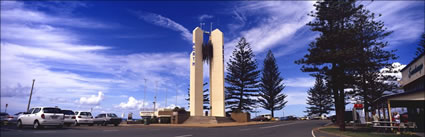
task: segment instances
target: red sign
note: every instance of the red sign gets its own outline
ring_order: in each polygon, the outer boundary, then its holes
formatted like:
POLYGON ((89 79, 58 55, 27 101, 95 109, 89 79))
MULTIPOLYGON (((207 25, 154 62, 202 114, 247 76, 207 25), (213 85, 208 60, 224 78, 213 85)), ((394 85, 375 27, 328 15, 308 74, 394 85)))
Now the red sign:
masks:
POLYGON ((363 108, 363 104, 354 104, 354 108, 363 108))

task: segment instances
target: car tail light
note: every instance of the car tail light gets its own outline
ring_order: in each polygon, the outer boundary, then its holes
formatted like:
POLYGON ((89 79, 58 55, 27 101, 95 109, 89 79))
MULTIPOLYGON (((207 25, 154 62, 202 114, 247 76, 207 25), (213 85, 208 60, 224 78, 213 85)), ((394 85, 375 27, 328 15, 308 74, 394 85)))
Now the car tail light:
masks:
POLYGON ((78 116, 78 118, 81 118, 81 116, 78 116))
POLYGON ((76 119, 76 117, 74 116, 72 116, 72 119, 76 119))
POLYGON ((43 113, 41 116, 42 119, 45 119, 45 115, 43 113))
POLYGON ((8 116, 8 118, 15 118, 12 116, 8 116))

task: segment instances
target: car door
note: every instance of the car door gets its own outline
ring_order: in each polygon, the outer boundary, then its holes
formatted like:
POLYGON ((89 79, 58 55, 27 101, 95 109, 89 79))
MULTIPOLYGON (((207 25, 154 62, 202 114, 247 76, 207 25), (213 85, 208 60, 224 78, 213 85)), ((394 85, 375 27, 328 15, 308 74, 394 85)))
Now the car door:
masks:
POLYGON ((39 113, 41 109, 42 108, 35 108, 29 116, 28 119, 29 124, 33 124, 34 121, 38 118, 37 113, 39 113))
POLYGON ((35 108, 32 108, 26 112, 27 113, 23 115, 20 119, 22 123, 22 124, 27 125, 32 124, 30 121, 29 123, 30 119, 30 115, 34 109, 35 108))

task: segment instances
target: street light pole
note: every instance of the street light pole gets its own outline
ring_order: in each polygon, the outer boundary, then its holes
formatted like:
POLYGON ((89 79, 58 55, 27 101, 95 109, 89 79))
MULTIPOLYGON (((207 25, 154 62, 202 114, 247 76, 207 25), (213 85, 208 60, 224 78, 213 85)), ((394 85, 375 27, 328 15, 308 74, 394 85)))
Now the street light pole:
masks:
POLYGON ((28 104, 27 109, 27 111, 28 113, 29 109, 31 101, 33 89, 35 81, 35 79, 33 79, 32 87, 31 90, 28 104))
POLYGON ((176 100, 175 105, 177 108, 178 96, 177 83, 176 84, 176 90, 175 88, 176 92, 176 100))
POLYGON ((165 99, 165 109, 167 106, 167 96, 168 88, 166 88, 165 99))
POLYGON ((147 79, 144 79, 145 84, 144 89, 144 97, 142 106, 142 110, 145 110, 145 105, 144 105, 146 101, 146 88, 147 84, 146 86, 147 79))
POLYGON ((158 85, 158 81, 155 81, 155 90, 154 103, 154 113, 156 111, 156 107, 157 97, 157 91, 158 85))

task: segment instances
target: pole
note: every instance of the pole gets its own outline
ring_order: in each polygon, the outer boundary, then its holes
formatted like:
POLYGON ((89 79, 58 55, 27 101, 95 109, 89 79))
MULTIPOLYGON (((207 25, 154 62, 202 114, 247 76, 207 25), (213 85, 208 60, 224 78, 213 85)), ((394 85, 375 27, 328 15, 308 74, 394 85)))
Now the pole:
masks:
POLYGON ((155 81, 155 90, 154 103, 154 113, 156 111, 156 107, 157 95, 158 81, 155 81))
POLYGON ((146 109, 145 108, 144 103, 145 105, 146 99, 146 88, 147 84, 146 86, 147 79, 144 79, 145 84, 144 89, 144 95, 142 107, 142 110, 146 109))
POLYGON ((167 107, 167 96, 168 88, 166 88, 165 99, 165 107, 167 107))
POLYGON ((178 96, 177 83, 176 84, 176 100, 175 105, 177 108, 178 96))
POLYGON ((33 79, 32 87, 31 90, 29 100, 27 107, 27 111, 29 111, 29 109, 31 101, 33 89, 35 81, 35 79, 33 79))
POLYGON ((6 106, 5 109, 5 113, 7 113, 7 110, 8 104, 4 105, 6 106))

